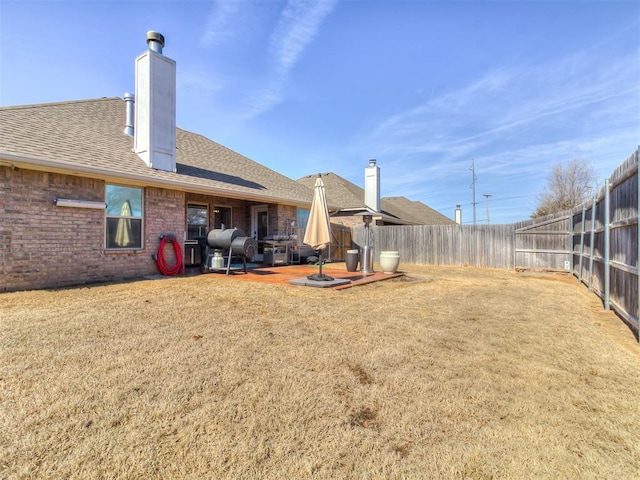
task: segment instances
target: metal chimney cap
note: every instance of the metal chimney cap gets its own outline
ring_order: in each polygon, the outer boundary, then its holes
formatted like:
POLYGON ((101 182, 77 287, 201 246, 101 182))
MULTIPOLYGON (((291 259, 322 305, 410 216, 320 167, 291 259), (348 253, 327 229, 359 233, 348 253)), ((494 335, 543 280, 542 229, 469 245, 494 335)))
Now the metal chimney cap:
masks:
POLYGON ((370 159, 369 161, 369 165, 372 166, 376 165, 377 161, 376 163, 376 159, 370 159))
POLYGON ((161 48, 163 48, 165 44, 165 39, 163 35, 161 33, 153 31, 148 31, 146 35, 146 40, 148 45, 152 42, 157 42, 159 43, 161 48))

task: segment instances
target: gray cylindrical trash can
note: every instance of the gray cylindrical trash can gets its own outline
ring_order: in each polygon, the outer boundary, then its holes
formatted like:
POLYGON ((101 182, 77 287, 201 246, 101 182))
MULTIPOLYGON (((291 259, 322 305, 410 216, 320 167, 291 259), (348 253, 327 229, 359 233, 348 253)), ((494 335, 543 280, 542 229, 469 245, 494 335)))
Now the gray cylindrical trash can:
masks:
POLYGON ((359 250, 347 250, 346 255, 346 259, 345 259, 347 271, 352 272, 356 272, 358 267, 359 257, 359 250))
POLYGON ((369 273, 373 273, 372 250, 370 246, 364 246, 362 249, 360 259, 360 267, 361 267, 360 271, 365 274, 369 273))

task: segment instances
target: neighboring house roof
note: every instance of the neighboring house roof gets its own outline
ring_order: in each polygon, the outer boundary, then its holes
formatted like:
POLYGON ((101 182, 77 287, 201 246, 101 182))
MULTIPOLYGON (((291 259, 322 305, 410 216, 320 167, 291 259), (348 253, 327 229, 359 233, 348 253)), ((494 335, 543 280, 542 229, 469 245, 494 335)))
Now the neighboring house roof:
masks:
MULTIPOLYGON (((381 216, 385 222, 403 224, 426 224, 430 225, 445 224, 452 224, 456 222, 418 201, 412 201, 404 197, 387 197, 381 199, 381 216)), ((365 193, 364 189, 333 173, 322 173, 322 178, 325 188, 328 203, 336 206, 343 211, 363 211, 368 210, 364 202, 365 193)), ((316 174, 305 176, 296 181, 312 189, 318 174, 316 174)))
POLYGON ((405 197, 386 197, 381 199, 381 202, 389 212, 406 220, 414 224, 427 225, 439 225, 454 224, 455 221, 438 212, 420 201, 414 201, 410 200, 405 197))
POLYGON ((219 144, 200 135, 176 128, 176 173, 151 169, 132 150, 134 138, 123 134, 126 114, 124 100, 117 98, 100 99, 0 108, 0 163, 26 168, 94 177, 116 182, 165 188, 248 200, 306 206, 311 203, 313 192, 303 185, 219 144))
MULTIPOLYGON (((330 172, 328 173, 322 173, 321 177, 324 185, 328 203, 340 209, 351 208, 357 208, 364 209, 364 189, 361 188, 339 176, 330 172)), ((313 188, 318 177, 318 173, 313 175, 308 175, 297 180, 297 182, 309 188, 313 188)))

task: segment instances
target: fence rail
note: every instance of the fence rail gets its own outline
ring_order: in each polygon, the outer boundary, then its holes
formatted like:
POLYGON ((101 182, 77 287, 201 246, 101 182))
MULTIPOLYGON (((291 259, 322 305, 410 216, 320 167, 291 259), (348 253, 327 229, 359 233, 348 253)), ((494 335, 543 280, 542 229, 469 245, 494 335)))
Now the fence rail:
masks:
MULTIPOLYGON (((370 229, 371 235, 370 244, 377 255, 384 250, 395 250, 399 252, 403 262, 417 264, 467 266, 500 268, 511 269, 515 267, 514 246, 515 230, 512 225, 469 226, 453 225, 418 225, 416 226, 394 226, 374 227, 370 229)), ((355 227, 353 241, 359 247, 364 246, 366 232, 364 227, 355 227)))
MULTIPOLYGON (((570 211, 508 225, 449 225, 387 226, 370 228, 369 241, 377 257, 382 250, 397 250, 403 263, 416 264, 485 267, 511 269, 537 269, 565 271, 574 275, 591 290, 602 298, 605 309, 611 308, 639 335, 640 276, 638 267, 640 230, 640 198, 638 176, 638 164, 639 148, 606 179, 605 185, 591 201, 570 211)), ((361 226, 353 228, 353 244, 360 247, 366 244, 366 229, 361 226)))
POLYGON ((573 210, 572 217, 572 227, 570 237, 572 244, 572 273, 591 290, 602 298, 605 309, 611 308, 639 335, 639 286, 640 278, 638 271, 640 228, 639 218, 640 208, 640 198, 638 178, 638 150, 616 169, 592 201, 573 210))

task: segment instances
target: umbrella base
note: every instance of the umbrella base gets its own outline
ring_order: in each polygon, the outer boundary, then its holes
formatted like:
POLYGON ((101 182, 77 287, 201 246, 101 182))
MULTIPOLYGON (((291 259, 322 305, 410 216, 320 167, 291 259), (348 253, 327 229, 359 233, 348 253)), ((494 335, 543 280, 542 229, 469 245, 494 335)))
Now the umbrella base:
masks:
POLYGON ((315 281, 332 281, 335 279, 334 278, 324 274, 312 274, 314 275, 307 276, 307 279, 315 281))

